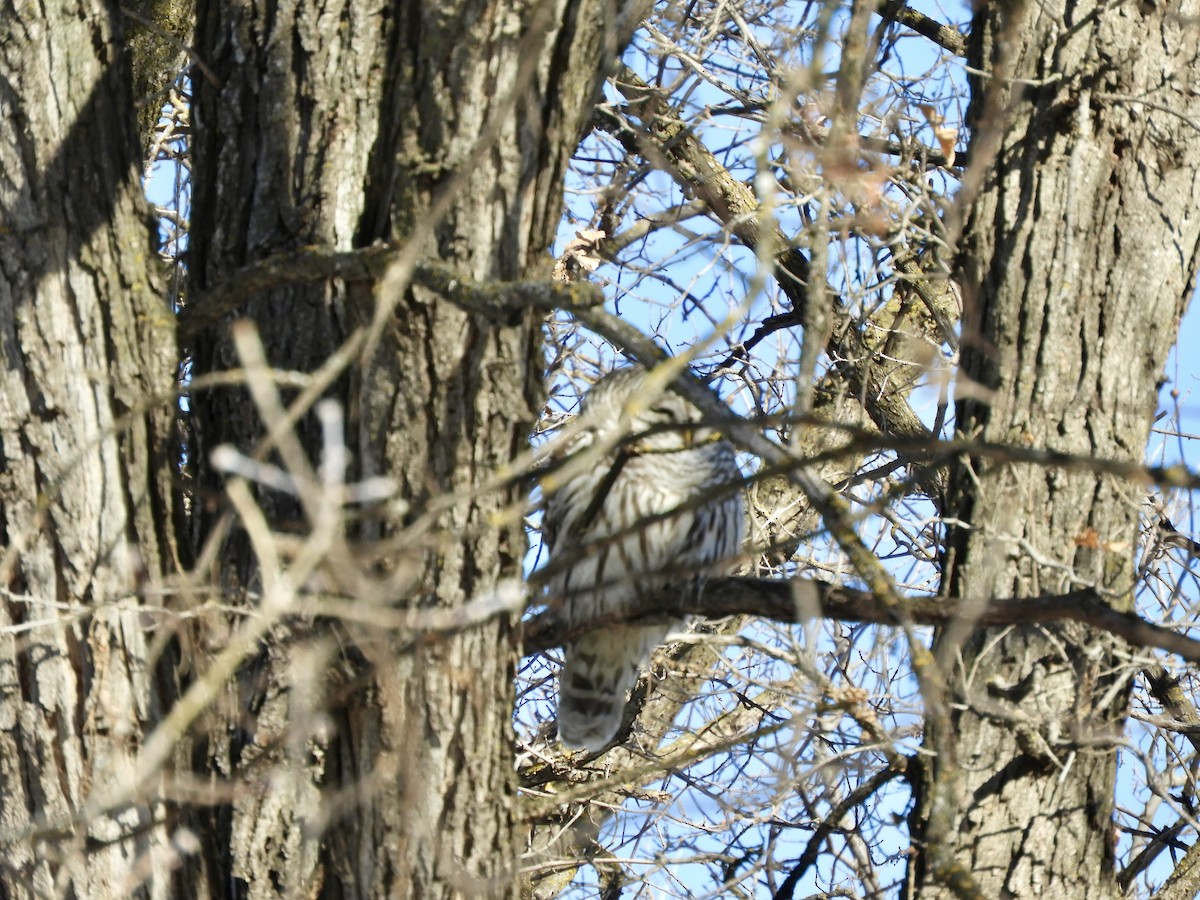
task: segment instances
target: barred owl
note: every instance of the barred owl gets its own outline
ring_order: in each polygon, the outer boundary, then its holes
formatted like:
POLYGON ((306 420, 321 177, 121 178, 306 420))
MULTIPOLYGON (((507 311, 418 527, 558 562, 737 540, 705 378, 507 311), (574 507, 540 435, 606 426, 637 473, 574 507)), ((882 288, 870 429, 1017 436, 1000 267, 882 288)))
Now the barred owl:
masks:
MULTIPOLYGON (((585 395, 577 422, 579 449, 598 444, 612 448, 568 479, 546 499, 543 528, 550 555, 549 595, 562 601, 565 621, 575 626, 624 608, 634 597, 672 584, 682 590, 699 591, 704 574, 739 551, 744 517, 740 492, 731 486, 740 478, 733 447, 714 430, 699 425, 700 414, 690 403, 671 393, 646 396, 644 369, 626 367, 603 378, 585 395)), ((627 695, 652 652, 678 624, 609 624, 584 634, 565 647, 558 703, 559 737, 566 746, 598 751, 609 745, 620 729, 627 695)))

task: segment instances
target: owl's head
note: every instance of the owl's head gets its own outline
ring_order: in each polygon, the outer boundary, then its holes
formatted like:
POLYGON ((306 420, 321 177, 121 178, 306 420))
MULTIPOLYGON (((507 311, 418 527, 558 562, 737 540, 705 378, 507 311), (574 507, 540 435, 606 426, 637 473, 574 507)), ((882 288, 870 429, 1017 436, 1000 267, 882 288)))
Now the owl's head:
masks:
POLYGON ((584 397, 581 407, 581 418, 596 435, 611 438, 618 434, 628 440, 627 446, 639 453, 669 453, 689 449, 719 440, 721 435, 712 428, 703 426, 701 413, 689 402, 671 391, 649 386, 646 371, 639 366, 614 370, 596 383, 584 397))

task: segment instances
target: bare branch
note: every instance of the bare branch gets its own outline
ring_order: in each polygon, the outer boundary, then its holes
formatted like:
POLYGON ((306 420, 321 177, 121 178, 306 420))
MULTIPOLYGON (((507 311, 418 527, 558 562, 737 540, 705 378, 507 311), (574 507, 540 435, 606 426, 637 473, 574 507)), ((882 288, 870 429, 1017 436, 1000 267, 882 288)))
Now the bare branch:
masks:
MULTIPOLYGON (((753 615, 788 623, 801 623, 817 617, 849 622, 895 625, 902 619, 918 626, 941 626, 965 619, 979 627, 1016 626, 1075 621, 1114 634, 1134 646, 1161 649, 1194 663, 1200 663, 1200 641, 1146 621, 1133 613, 1114 610, 1094 589, 1087 588, 1062 594, 980 601, 969 598, 906 597, 898 607, 867 592, 802 579, 788 580, 730 577, 709 579, 701 596, 670 590, 642 597, 615 621, 697 615, 715 618, 731 615, 753 615)), ((570 630, 551 614, 540 614, 525 624, 525 654, 540 652, 560 644, 574 635, 606 623, 607 619, 570 630)))
POLYGON ((1176 866, 1170 877, 1159 892, 1155 894, 1153 900, 1188 900, 1195 897, 1200 887, 1200 841, 1196 841, 1176 866))
MULTIPOLYGON (((764 221, 753 190, 730 173, 682 120, 673 113, 662 94, 629 69, 623 69, 617 86, 630 102, 630 110, 642 121, 643 131, 631 132, 630 139, 642 155, 672 176, 686 192, 703 200, 732 233, 749 248, 756 249, 763 240, 769 241, 773 250, 777 281, 792 303, 794 321, 805 322, 809 317, 809 302, 815 298, 834 312, 827 350, 832 358, 845 361, 840 367, 856 397, 860 397, 875 423, 891 432, 929 437, 929 432, 901 394, 885 387, 896 374, 878 363, 870 349, 854 344, 860 331, 851 324, 847 305, 836 297, 823 278, 814 277, 810 260, 786 237, 775 221, 764 221), (858 364, 871 359, 872 365, 858 364)), ((927 489, 934 493, 940 488, 935 474, 925 475, 927 489)), ((625 128, 618 118, 610 115, 605 121, 617 132, 625 128)))
POLYGON ((1152 666, 1145 669, 1142 673, 1150 687, 1152 693, 1166 711, 1170 713, 1178 722, 1183 723, 1192 730, 1178 730, 1184 735, 1197 751, 1200 751, 1200 713, 1181 686, 1178 679, 1171 676, 1163 666, 1152 666))
MULTIPOLYGON (((313 247, 275 255, 242 269, 217 287, 190 303, 178 314, 177 327, 181 339, 186 340, 234 311, 250 296, 287 285, 336 279, 371 282, 380 277, 401 253, 401 248, 391 244, 378 244, 349 252, 313 247)), ((604 300, 597 286, 583 282, 564 284, 547 280, 507 282, 475 282, 442 263, 422 263, 415 268, 413 283, 435 292, 466 311, 482 315, 493 320, 505 319, 524 310, 578 309, 598 305, 604 300)))
POLYGON ((957 30, 913 9, 905 7, 896 13, 895 20, 930 40, 959 57, 966 57, 967 36, 957 30))
POLYGON ((800 858, 773 896, 772 900, 792 900, 795 889, 803 876, 817 861, 821 847, 830 834, 840 826, 841 821, 853 808, 866 802, 888 783, 897 777, 905 774, 909 761, 907 757, 898 756, 895 761, 863 782, 826 815, 814 832, 800 858))
POLYGON ((645 238, 656 230, 675 225, 688 219, 707 214, 708 206, 700 201, 694 200, 676 206, 654 215, 644 216, 631 226, 616 234, 602 244, 601 249, 610 258, 629 245, 645 238))

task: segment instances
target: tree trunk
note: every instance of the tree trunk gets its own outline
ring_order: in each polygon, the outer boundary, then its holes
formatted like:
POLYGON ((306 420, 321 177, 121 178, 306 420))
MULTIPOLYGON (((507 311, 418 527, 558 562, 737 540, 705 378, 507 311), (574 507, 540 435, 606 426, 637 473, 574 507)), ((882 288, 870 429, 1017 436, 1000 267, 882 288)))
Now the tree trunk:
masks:
MULTIPOLYGON (((970 113, 974 137, 967 193, 975 192, 961 243, 960 271, 966 305, 958 427, 967 435, 992 441, 1137 462, 1143 458, 1159 379, 1197 270, 1200 149, 1193 128, 1200 108, 1187 89, 1200 74, 1194 18, 1200 6, 1074 2, 982 5, 973 20, 971 66, 992 76, 976 80, 970 113)), ((1113 874, 1113 804, 1116 755, 1131 675, 1119 642, 1092 630, 1065 626, 942 634, 939 655, 958 700, 948 734, 930 734, 928 744, 952 749, 933 761, 921 799, 925 830, 917 829, 916 887, 921 896, 948 896, 947 880, 966 871, 987 897, 1115 897, 1121 895, 1113 874)), ((972 598, 1023 596, 1095 584, 1123 609, 1132 605, 1138 513, 1143 496, 1140 486, 1105 475, 971 460, 960 474, 952 513, 968 524, 949 540, 947 593, 972 598)))
MULTIPOLYGON (((493 282, 549 277, 548 246, 559 220, 563 174, 625 27, 603 0, 549 3, 404 3, 388 6, 200 2, 197 49, 222 82, 196 81, 195 201, 190 256, 195 297, 250 262, 307 245, 344 250, 395 238, 423 259, 447 262, 465 279, 493 282)), ((248 779, 234 802, 215 813, 208 852, 249 897, 286 893, 392 897, 508 896, 516 892, 517 860, 510 722, 515 654, 511 620, 493 620, 458 634, 412 647, 409 635, 314 622, 306 630, 277 628, 256 666, 239 681, 228 727, 213 730, 207 763, 217 774, 248 779), (297 690, 296 643, 322 637, 329 678, 316 678, 317 705, 331 704, 329 727, 304 712, 314 701, 297 690), (219 845, 222 822, 235 836, 229 847, 219 845)), ((395 305, 330 392, 348 411, 350 446, 361 476, 390 475, 399 483, 398 514, 361 534, 392 542, 383 569, 392 590, 375 603, 423 610, 453 608, 489 593, 504 579, 519 578, 525 548, 518 486, 487 486, 524 449, 543 398, 541 315, 531 310, 497 321, 462 311, 432 289, 330 283, 278 289, 247 299, 237 312, 256 322, 271 366, 311 373, 348 339, 369 331, 380 303, 395 305)), ((245 392, 228 390, 196 397, 196 462, 227 441, 249 452, 263 431, 245 392)), ((224 582, 257 592, 262 584, 251 542, 235 533, 222 553, 224 582)), ((239 365, 224 324, 198 337, 193 348, 198 376, 239 365)), ((299 506, 263 492, 258 499, 278 528, 302 515, 299 506)), ((318 427, 310 421, 300 429, 311 456, 319 448, 318 427)), ((200 468, 202 491, 212 497, 221 485, 200 468)), ((217 511, 204 515, 200 533, 211 533, 217 511)))
POLYGON ((173 656, 151 653, 152 630, 161 618, 150 613, 145 597, 157 604, 159 579, 177 566, 170 481, 176 360, 173 319, 155 282, 156 259, 139 177, 141 152, 134 125, 129 66, 116 21, 97 4, 69 3, 8 6, 0 23, 0 270, 0 516, 4 527, 0 603, 0 798, 4 896, 115 897, 140 889, 159 897, 170 889, 171 832, 163 803, 124 797, 115 812, 87 807, 126 774, 140 743, 173 700, 173 656))
POLYGON ((156 129, 172 83, 180 75, 195 19, 195 0, 131 0, 120 7, 128 49, 132 57, 132 84, 139 136, 146 150, 153 148, 156 129))

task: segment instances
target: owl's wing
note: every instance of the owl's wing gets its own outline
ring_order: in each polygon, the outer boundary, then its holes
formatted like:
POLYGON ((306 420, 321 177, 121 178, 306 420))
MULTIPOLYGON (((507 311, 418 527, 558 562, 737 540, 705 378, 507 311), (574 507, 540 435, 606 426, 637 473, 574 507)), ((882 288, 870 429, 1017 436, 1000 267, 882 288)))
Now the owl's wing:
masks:
POLYGON ((561 549, 582 544, 594 536, 589 534, 601 511, 629 456, 625 448, 619 445, 612 456, 600 461, 597 469, 574 479, 545 500, 542 527, 542 535, 550 557, 556 556, 561 549))

